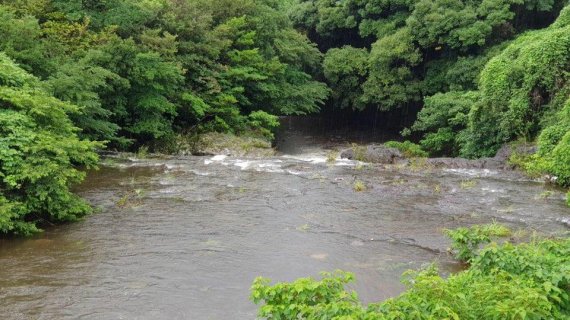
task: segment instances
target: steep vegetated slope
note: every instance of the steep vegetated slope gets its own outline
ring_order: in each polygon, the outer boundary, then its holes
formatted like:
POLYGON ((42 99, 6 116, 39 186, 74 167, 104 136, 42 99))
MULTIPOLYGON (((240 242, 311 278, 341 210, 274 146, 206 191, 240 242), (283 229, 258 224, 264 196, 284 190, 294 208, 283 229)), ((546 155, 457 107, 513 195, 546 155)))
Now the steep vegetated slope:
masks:
POLYGON ((570 97, 568 78, 570 68, 569 25, 570 10, 564 1, 505 1, 487 0, 470 2, 421 0, 417 1, 372 1, 350 0, 343 1, 309 0, 298 0, 289 13, 298 29, 304 30, 325 54, 322 73, 333 91, 329 103, 334 108, 394 110, 413 107, 420 110, 415 123, 409 128, 403 128, 402 134, 417 139, 422 147, 432 155, 459 156, 474 158, 494 155, 501 146, 512 141, 538 142, 539 154, 519 163, 533 173, 547 173, 556 176, 559 184, 568 187, 569 165, 567 113, 565 105, 570 97))

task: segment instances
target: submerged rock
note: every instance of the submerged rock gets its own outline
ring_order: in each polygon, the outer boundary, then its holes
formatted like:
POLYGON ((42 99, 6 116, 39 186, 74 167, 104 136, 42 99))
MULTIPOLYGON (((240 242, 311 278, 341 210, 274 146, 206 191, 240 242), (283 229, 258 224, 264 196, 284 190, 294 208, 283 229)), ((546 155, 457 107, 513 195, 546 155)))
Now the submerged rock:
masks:
POLYGON ((493 159, 498 161, 507 162, 513 154, 523 155, 526 156, 531 155, 537 152, 537 145, 526 144, 512 145, 506 144, 499 149, 493 159))
POLYGON ((213 132, 200 135, 196 138, 195 136, 189 137, 180 137, 178 142, 179 154, 189 154, 201 156, 226 155, 226 156, 269 157, 274 156, 276 152, 272 147, 270 142, 264 139, 260 138, 245 136, 237 136, 230 134, 217 133, 213 132))
POLYGON ((395 148, 391 148, 381 145, 370 145, 368 146, 358 146, 348 149, 341 151, 340 157, 344 159, 355 160, 366 162, 384 164, 392 164, 404 158, 401 152, 395 148))

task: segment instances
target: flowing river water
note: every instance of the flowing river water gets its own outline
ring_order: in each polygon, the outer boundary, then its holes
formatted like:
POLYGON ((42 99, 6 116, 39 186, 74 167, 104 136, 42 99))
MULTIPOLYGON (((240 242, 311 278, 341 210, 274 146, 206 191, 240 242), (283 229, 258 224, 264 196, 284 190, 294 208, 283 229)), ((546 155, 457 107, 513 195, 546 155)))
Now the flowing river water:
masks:
POLYGON ((250 282, 259 275, 278 281, 290 281, 298 277, 317 276, 320 271, 340 269, 354 272, 358 280, 352 286, 366 304, 398 295, 404 289, 399 281, 402 271, 436 261, 444 274, 462 269, 446 252, 449 243, 442 234, 442 229, 496 221, 517 229, 533 230, 545 234, 568 233, 570 211, 564 204, 562 192, 524 178, 514 173, 483 170, 452 170, 417 167, 406 168, 365 165, 349 160, 326 161, 327 151, 315 144, 294 148, 285 142, 282 154, 271 158, 251 159, 221 156, 152 158, 148 159, 108 158, 100 170, 91 173, 78 191, 100 211, 78 223, 52 227, 32 239, 0 240, 0 314, 2 319, 255 319, 256 306, 248 300, 250 282), (357 179, 365 183, 367 190, 355 193, 353 186, 357 179))

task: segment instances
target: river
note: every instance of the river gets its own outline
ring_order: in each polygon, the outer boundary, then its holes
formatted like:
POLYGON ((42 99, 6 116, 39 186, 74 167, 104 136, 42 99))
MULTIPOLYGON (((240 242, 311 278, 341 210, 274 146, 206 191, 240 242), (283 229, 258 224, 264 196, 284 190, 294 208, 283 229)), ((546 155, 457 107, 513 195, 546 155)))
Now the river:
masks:
POLYGON ((462 268, 446 253, 449 243, 442 234, 442 229, 496 221, 516 229, 532 230, 545 234, 559 234, 569 231, 569 209, 564 205, 564 193, 513 173, 484 170, 456 170, 373 166, 347 160, 326 161, 327 152, 318 139, 300 134, 296 143, 283 143, 281 155, 265 159, 251 159, 220 156, 137 159, 125 157, 108 157, 100 170, 91 173, 77 191, 95 206, 99 212, 78 223, 53 227, 30 239, 0 240, 0 314, 3 319, 255 319, 256 306, 248 300, 250 284, 256 276, 265 276, 277 281, 290 281, 298 277, 317 276, 319 272, 340 269, 354 272, 358 280, 352 287, 366 303, 395 296, 404 289, 399 281, 402 271, 436 261, 445 274, 462 268), (362 181, 368 188, 362 192, 353 191, 354 181, 362 181))

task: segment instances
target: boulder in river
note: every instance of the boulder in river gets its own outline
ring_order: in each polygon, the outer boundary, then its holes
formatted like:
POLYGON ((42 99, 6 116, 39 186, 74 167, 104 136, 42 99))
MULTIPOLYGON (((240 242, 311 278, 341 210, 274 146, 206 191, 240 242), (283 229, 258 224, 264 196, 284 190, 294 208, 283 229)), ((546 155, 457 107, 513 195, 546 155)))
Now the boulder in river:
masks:
MULTIPOLYGON (((426 159, 426 164, 436 168, 473 169, 506 170, 513 170, 514 166, 509 161, 510 157, 514 154, 530 155, 536 152, 536 147, 532 145, 525 144, 521 145, 506 145, 501 148, 494 157, 490 157, 477 159, 453 158, 445 157, 426 159)), ((345 159, 358 160, 371 163, 388 164, 403 163, 404 157, 400 151, 394 148, 390 148, 383 145, 370 145, 366 146, 356 146, 342 151, 340 156, 345 159)))
POLYGON ((270 157, 276 154, 275 149, 272 148, 270 141, 261 138, 245 136, 238 136, 230 134, 212 132, 212 133, 201 134, 197 137, 191 136, 186 137, 182 136, 178 139, 178 145, 179 153, 183 155, 188 154, 203 156, 221 155, 245 157, 270 157))
POLYGON ((427 160, 427 163, 435 167, 442 168, 473 169, 505 170, 512 170, 516 167, 508 161, 513 154, 530 155, 536 152, 536 146, 525 144, 515 146, 507 144, 500 148, 494 157, 489 157, 477 159, 451 158, 431 158, 427 160))

